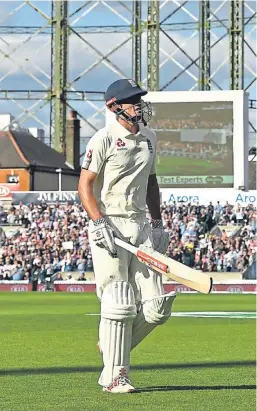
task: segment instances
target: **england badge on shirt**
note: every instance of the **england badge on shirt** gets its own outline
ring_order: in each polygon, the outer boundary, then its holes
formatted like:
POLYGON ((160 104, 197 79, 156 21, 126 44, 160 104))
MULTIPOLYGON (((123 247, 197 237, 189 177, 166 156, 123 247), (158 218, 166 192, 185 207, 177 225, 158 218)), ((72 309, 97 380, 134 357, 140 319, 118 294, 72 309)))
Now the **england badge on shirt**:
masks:
POLYGON ((87 150, 83 161, 82 168, 88 170, 89 167, 91 163, 92 159, 93 150, 92 149, 88 149, 90 150, 87 150))

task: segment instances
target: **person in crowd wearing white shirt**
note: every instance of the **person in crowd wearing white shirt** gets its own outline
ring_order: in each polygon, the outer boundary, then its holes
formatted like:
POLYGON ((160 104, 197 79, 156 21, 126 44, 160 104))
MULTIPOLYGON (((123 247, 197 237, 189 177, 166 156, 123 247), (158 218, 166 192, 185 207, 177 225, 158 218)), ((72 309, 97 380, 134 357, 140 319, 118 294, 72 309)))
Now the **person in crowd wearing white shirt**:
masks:
POLYGON ((216 224, 218 224, 220 220, 221 215, 223 210, 223 208, 218 200, 217 203, 214 208, 214 217, 216 224))

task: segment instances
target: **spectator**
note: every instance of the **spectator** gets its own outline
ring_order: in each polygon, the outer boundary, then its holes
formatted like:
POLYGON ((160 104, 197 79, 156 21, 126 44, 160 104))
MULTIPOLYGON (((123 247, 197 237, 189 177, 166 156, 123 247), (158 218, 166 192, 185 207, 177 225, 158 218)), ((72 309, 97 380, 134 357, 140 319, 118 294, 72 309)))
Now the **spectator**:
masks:
POLYGON ((215 223, 218 224, 220 220, 220 217, 223 209, 222 206, 221 206, 219 201, 217 201, 217 205, 214 208, 214 215, 215 223))
POLYGON ((17 220, 17 215, 15 213, 15 209, 13 206, 9 211, 7 217, 7 223, 11 225, 13 225, 17 220))
POLYGON ((84 275, 84 273, 81 273, 78 279, 78 281, 86 281, 86 279, 84 275))

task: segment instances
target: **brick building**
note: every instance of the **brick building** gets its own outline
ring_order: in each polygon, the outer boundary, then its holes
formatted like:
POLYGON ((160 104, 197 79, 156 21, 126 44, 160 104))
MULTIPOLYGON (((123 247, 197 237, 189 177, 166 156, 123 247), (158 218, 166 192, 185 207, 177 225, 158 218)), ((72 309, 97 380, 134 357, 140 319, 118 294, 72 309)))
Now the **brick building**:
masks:
POLYGON ((60 189, 59 185, 60 181, 62 191, 76 191, 78 186, 78 181, 80 172, 79 157, 80 121, 77 119, 76 112, 71 112, 67 124, 66 157, 30 134, 29 132, 22 130, 18 130, 0 131, 0 184, 19 184, 19 191, 55 191, 60 189))

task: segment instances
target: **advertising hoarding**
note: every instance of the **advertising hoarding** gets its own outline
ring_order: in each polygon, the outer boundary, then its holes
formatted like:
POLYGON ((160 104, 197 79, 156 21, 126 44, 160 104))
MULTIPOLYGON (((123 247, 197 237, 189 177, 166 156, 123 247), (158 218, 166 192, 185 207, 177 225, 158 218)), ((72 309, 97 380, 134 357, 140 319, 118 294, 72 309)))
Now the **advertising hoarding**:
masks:
POLYGON ((194 204, 207 205, 212 201, 213 204, 216 204, 218 200, 221 205, 225 205, 227 200, 231 205, 238 204, 244 206, 251 204, 255 206, 257 205, 257 190, 251 190, 247 192, 242 191, 233 189, 202 189, 198 188, 198 189, 187 188, 182 189, 170 188, 163 188, 160 190, 161 194, 161 201, 171 205, 174 201, 177 203, 181 202, 194 204))

